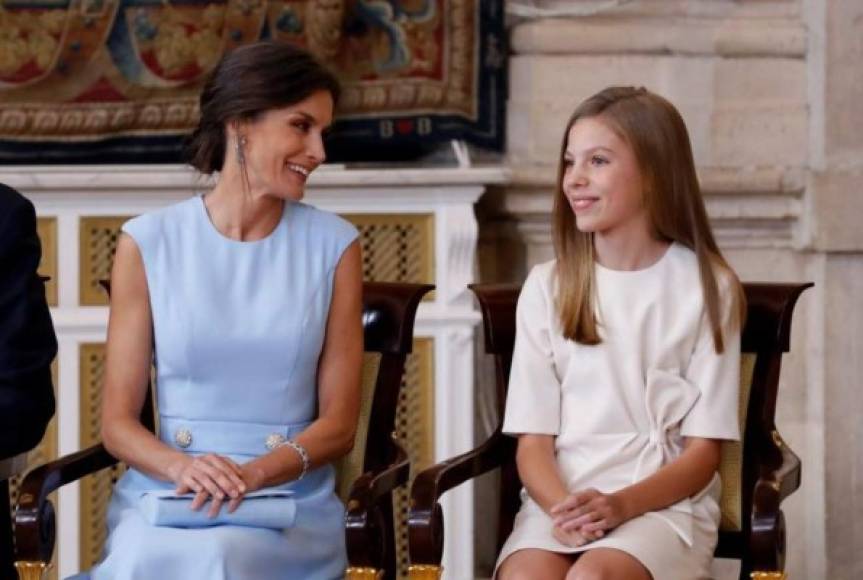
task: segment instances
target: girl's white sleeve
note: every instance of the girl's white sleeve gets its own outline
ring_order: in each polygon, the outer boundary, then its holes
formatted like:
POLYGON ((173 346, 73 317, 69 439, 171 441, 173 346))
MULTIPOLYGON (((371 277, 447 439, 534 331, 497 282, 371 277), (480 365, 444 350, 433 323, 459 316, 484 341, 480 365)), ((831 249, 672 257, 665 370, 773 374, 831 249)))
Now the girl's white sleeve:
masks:
POLYGON ((525 433, 559 435, 560 423, 561 384, 554 365, 551 341, 551 317, 555 316, 546 264, 535 268, 530 272, 519 297, 516 315, 516 335, 507 397, 503 431, 510 434, 521 434, 525 433))
POLYGON ((740 428, 738 419, 740 384, 740 346, 741 332, 728 281, 719 280, 719 289, 722 300, 721 315, 721 327, 724 344, 723 354, 716 354, 711 326, 706 311, 701 318, 698 338, 685 377, 688 381, 699 389, 700 396, 681 424, 682 436, 730 440, 740 440, 740 428))

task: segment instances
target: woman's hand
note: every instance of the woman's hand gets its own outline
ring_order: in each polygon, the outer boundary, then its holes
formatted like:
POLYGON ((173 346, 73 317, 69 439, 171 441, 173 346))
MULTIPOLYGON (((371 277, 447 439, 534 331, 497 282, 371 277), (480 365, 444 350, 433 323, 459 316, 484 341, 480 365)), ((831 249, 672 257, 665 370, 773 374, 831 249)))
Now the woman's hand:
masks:
POLYGON ((555 529, 559 528, 564 533, 576 531, 583 536, 592 540, 602 536, 604 532, 615 528, 632 517, 628 512, 626 504, 619 494, 605 494, 593 488, 571 494, 564 500, 551 508, 550 513, 554 522, 555 529))
POLYGON ((194 511, 200 509, 208 499, 213 498, 208 513, 209 517, 216 517, 224 501, 229 498, 228 512, 234 511, 249 488, 243 477, 242 468, 230 459, 216 454, 208 454, 195 457, 185 455, 168 470, 176 486, 177 495, 192 492, 196 494, 190 506, 194 511))
POLYGON ((241 475, 247 487, 247 493, 250 492, 259 490, 265 487, 265 482, 267 478, 263 468, 259 465, 256 459, 240 465, 241 475))

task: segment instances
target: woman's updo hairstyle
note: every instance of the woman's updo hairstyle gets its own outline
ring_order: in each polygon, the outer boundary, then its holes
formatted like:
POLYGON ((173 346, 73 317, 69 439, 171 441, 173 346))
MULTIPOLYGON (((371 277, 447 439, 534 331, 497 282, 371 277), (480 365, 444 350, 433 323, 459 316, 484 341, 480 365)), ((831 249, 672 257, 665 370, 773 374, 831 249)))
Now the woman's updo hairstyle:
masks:
POLYGON ((226 124, 231 121, 252 120, 263 112, 288 106, 299 102, 320 90, 328 91, 336 103, 340 93, 340 85, 334 75, 307 51, 289 44, 270 41, 263 41, 241 46, 224 55, 207 79, 200 97, 200 116, 198 125, 186 142, 186 158, 191 165, 205 175, 221 170, 224 162, 226 143, 226 124))

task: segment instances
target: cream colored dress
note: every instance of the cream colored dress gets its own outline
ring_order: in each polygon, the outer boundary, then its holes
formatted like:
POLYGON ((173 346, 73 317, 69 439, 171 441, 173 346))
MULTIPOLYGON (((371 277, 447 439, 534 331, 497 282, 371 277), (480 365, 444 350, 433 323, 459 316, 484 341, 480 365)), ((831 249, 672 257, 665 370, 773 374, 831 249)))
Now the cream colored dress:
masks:
MULTIPOLYGON (((592 488, 608 493, 616 491, 651 475, 681 454, 684 436, 739 440, 738 409, 740 350, 739 326, 731 320, 726 280, 720 280, 720 293, 724 298, 723 329, 726 347, 723 355, 716 354, 703 300, 697 260, 693 252, 675 242, 656 264, 639 271, 615 271, 596 265, 598 318, 602 343, 591 347, 563 338, 555 308, 555 261, 533 267, 524 285, 517 307, 517 331, 504 424, 506 434, 554 434, 557 463, 563 480, 571 492, 592 488)), ((575 549, 553 539, 551 518, 522 490, 522 506, 516 517, 514 529, 503 548, 497 564, 517 550, 533 547, 561 553, 574 553, 599 547, 620 549, 637 558, 657 580, 692 580, 708 578, 719 524, 720 479, 716 474, 710 484, 697 494, 667 508, 629 520, 599 540, 575 549)))

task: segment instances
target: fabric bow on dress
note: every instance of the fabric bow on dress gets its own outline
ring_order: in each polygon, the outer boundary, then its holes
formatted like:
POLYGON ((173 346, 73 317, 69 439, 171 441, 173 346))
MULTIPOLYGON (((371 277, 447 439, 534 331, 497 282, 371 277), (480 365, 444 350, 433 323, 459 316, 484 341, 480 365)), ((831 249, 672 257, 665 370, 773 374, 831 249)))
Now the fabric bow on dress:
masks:
MULTIPOLYGON (((652 368, 647 370, 645 397, 646 408, 649 425, 649 432, 643 436, 644 444, 638 457, 633 478, 634 483, 656 473, 659 469, 679 456, 682 445, 680 430, 681 423, 695 404, 700 395, 700 390, 680 375, 679 371, 652 368)), ((658 517, 666 521, 688 545, 692 545, 692 506, 690 498, 685 498, 661 512, 652 512, 648 515, 658 517)))

